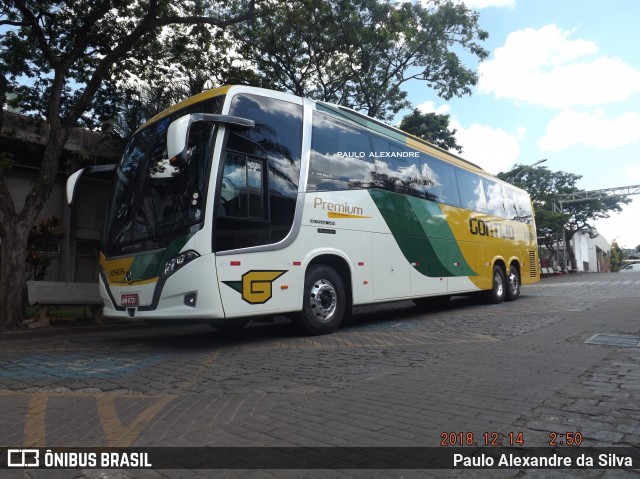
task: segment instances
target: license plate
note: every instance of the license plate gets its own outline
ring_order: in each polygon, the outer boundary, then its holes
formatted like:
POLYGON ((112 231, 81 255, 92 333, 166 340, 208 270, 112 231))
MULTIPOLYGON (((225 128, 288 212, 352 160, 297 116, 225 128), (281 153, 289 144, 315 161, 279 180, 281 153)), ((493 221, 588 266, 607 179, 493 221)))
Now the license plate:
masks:
POLYGON ((133 293, 129 294, 122 294, 121 297, 121 306, 137 306, 139 301, 139 297, 137 293, 133 293))

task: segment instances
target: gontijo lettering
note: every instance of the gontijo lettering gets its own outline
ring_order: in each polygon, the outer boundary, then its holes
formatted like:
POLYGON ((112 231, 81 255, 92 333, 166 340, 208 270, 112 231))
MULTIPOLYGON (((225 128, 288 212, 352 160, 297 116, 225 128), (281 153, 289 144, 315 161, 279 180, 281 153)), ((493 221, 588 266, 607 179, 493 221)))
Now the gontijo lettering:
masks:
POLYGON ((491 222, 477 219, 472 217, 469 221, 470 233, 474 235, 493 237, 498 238, 515 240, 515 232, 513 227, 499 222, 491 222))

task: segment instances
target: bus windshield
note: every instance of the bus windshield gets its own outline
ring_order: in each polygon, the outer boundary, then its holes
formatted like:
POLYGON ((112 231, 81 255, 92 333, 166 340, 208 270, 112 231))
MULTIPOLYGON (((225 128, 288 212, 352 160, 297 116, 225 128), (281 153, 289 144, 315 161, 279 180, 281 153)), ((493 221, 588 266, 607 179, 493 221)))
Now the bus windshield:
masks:
POLYGON ((202 222, 204 218, 204 209, 215 127, 210 123, 194 123, 190 130, 186 160, 167 159, 166 138, 168 126, 174 119, 185 114, 197 112, 219 113, 223 101, 218 97, 209 101, 198 104, 170 115, 154 123, 135 134, 128 144, 117 169, 112 202, 107 221, 106 246, 107 254, 114 255, 162 247, 166 246, 176 235, 184 234, 185 230, 202 222))

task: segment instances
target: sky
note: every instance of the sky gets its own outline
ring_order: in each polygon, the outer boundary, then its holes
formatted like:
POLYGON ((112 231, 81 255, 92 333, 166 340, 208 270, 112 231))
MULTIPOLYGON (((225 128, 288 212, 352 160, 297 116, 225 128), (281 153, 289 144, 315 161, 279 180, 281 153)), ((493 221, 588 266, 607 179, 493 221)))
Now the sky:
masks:
MULTIPOLYGON (((456 140, 463 148, 462 156, 494 174, 510 169, 516 163, 530 165, 543 158, 548 159, 543 165, 554 171, 564 171, 582 175, 577 185, 579 189, 592 190, 640 185, 640 50, 637 46, 640 11, 640 1, 626 0, 463 0, 466 5, 480 14, 479 26, 490 34, 483 46, 491 53, 484 62, 476 64, 480 78, 471 95, 445 101, 424 84, 414 81, 405 86, 412 104, 425 112, 450 114, 450 127, 456 129, 456 140)), ((622 247, 634 248, 640 244, 640 195, 634 195, 621 213, 612 213, 610 218, 596 222, 596 229, 610 242, 615 241, 622 247)))

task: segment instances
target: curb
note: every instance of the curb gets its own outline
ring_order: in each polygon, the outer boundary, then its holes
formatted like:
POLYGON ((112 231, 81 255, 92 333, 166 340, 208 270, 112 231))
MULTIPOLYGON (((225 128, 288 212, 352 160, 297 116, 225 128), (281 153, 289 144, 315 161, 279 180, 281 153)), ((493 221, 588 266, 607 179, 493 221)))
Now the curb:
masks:
POLYGON ((147 323, 142 320, 132 320, 131 322, 123 323, 101 324, 91 324, 74 326, 52 327, 44 329, 9 331, 0 332, 0 341, 5 340, 17 340, 26 339, 45 338, 55 336, 92 333, 101 332, 105 332, 131 329, 150 328, 160 326, 159 324, 155 325, 147 323))

